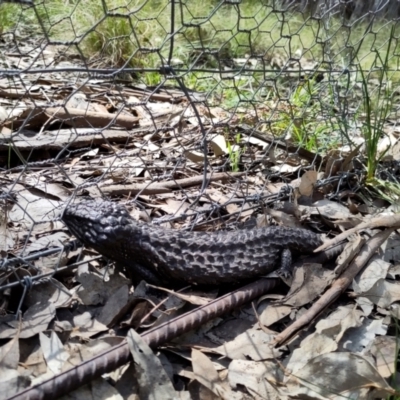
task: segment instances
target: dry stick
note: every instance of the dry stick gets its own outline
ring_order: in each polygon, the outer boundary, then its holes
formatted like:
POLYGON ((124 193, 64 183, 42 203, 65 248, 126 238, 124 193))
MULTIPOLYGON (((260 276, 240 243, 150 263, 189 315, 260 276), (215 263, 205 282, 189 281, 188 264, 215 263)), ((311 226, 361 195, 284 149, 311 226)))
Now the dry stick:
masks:
POLYGON ((323 161, 323 158, 319 155, 309 151, 297 145, 291 145, 289 142, 277 140, 277 138, 265 132, 257 130, 250 126, 246 124, 242 124, 237 126, 238 130, 249 137, 253 137, 265 142, 275 146, 283 150, 294 153, 307 160, 311 162, 316 162, 320 165, 323 161))
POLYGON ((390 228, 388 227, 400 228, 400 215, 396 214, 397 215, 385 215, 374 218, 369 221, 361 223, 356 226, 341 233, 331 240, 327 241, 322 245, 313 251, 318 252, 323 250, 342 241, 352 234, 361 230, 377 228, 381 227, 390 228))
MULTIPOLYGON (((100 187, 102 192, 107 195, 122 195, 129 194, 135 195, 139 193, 145 195, 169 193, 173 190, 194 186, 202 184, 204 177, 203 175, 200 175, 191 177, 163 182, 155 182, 140 184, 116 185, 104 186, 100 187)), ((207 180, 213 181, 217 181, 219 180, 224 181, 237 178, 244 175, 244 172, 230 173, 222 172, 224 173, 219 173, 207 174, 207 180)))
POLYGON ((373 236, 361 249, 360 253, 334 283, 327 292, 325 292, 317 302, 315 302, 309 310, 285 330, 276 336, 272 344, 276 346, 280 346, 284 344, 300 330, 307 326, 327 307, 340 296, 340 295, 351 283, 355 277, 365 265, 371 257, 395 229, 396 228, 390 228, 373 236))
POLYGON ((85 109, 80 109, 68 107, 56 107, 54 108, 45 108, 44 113, 52 119, 55 119, 63 121, 67 124, 74 126, 74 128, 100 128, 112 123, 127 129, 130 129, 139 123, 140 118, 125 114, 117 114, 89 111, 85 109))

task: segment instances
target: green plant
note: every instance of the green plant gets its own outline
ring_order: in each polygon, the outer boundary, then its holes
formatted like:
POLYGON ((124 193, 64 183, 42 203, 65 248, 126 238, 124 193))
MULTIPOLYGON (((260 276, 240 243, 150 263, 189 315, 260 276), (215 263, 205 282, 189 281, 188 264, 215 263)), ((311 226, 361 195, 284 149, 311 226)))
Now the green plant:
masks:
POLYGON ((239 165, 241 153, 241 148, 240 150, 239 144, 241 139, 241 135, 238 133, 235 137, 235 142, 232 146, 228 140, 227 145, 228 153, 230 161, 232 171, 234 172, 238 172, 239 170, 239 165))
POLYGON ((363 99, 362 109, 364 113, 364 117, 361 129, 361 132, 365 141, 366 169, 366 180, 367 190, 371 189, 381 197, 391 203, 400 200, 400 186, 397 182, 393 182, 380 179, 375 176, 380 163, 390 148, 390 144, 383 150, 379 150, 379 144, 382 138, 386 136, 385 125, 393 107, 394 101, 393 99, 394 93, 391 88, 392 84, 390 72, 390 60, 393 52, 392 45, 395 38, 395 28, 393 25, 391 30, 383 58, 381 49, 374 49, 376 56, 375 64, 379 73, 375 72, 374 76, 377 76, 378 82, 375 88, 371 88, 368 80, 363 70, 360 68, 363 99))
POLYGON ((295 142, 309 150, 317 150, 318 147, 317 138, 312 125, 311 121, 315 121, 315 117, 317 113, 318 103, 313 102, 313 98, 318 92, 318 90, 313 79, 307 79, 305 82, 297 86, 291 98, 291 106, 293 126, 292 127, 292 136, 295 142))
MULTIPOLYGON (((289 132, 293 141, 300 146, 310 151, 319 152, 323 149, 328 149, 335 146, 338 140, 336 136, 332 136, 331 132, 339 126, 331 114, 331 105, 328 111, 323 108, 323 103, 320 97, 322 87, 315 76, 301 82, 292 93, 288 102, 283 105, 277 112, 278 118, 272 118, 271 128, 274 134, 278 136, 286 136, 289 132), (327 115, 329 112, 329 118, 321 118, 322 115, 327 115)), ((328 105, 331 97, 328 89, 328 105)))
POLYGON ((18 14, 20 14, 18 11, 18 6, 10 4, 0 4, 0 35, 12 28, 18 19, 18 14))
POLYGON ((377 92, 372 96, 371 91, 369 87, 368 82, 362 69, 360 71, 362 83, 363 97, 363 107, 365 114, 365 118, 361 130, 363 136, 365 140, 365 144, 367 161, 367 184, 374 182, 377 167, 379 163, 391 146, 389 146, 380 154, 378 154, 378 146, 380 138, 385 135, 384 126, 391 110, 392 106, 392 101, 388 73, 388 59, 390 48, 389 43, 384 61, 378 51, 377 57, 381 63, 381 73, 379 79, 379 84, 377 88, 377 92))
POLYGON ((144 75, 144 81, 147 86, 156 86, 161 83, 162 78, 160 74, 160 73, 152 71, 144 75))

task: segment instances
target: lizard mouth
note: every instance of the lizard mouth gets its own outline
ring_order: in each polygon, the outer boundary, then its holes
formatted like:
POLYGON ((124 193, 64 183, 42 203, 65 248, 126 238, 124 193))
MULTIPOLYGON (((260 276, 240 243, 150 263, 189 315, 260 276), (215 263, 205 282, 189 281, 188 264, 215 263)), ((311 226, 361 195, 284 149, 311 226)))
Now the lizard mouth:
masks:
POLYGON ((78 239, 82 241, 83 241, 84 237, 83 239, 82 230, 78 227, 83 225, 81 224, 79 224, 79 218, 73 217, 69 217, 66 219, 65 220, 63 215, 63 220, 66 225, 71 233, 78 239))
POLYGON ((94 243, 93 236, 90 232, 92 230, 90 226, 91 222, 85 219, 73 214, 68 213, 70 206, 65 211, 63 215, 62 219, 71 233, 78 239, 85 244, 90 245, 90 246, 94 243))

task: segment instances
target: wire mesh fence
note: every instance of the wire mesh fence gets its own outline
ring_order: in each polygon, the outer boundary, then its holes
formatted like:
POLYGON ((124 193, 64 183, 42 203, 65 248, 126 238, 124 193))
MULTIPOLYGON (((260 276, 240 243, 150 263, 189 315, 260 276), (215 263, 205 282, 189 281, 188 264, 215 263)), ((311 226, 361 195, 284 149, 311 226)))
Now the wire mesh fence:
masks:
MULTIPOLYGON (((77 249, 67 244, 70 237, 60 218, 63 207, 77 197, 112 198, 134 207, 136 218, 190 230, 234 229, 253 222, 272 208, 289 210, 296 203, 327 198, 341 201, 345 189, 359 194, 360 182, 371 161, 391 161, 383 167, 377 162, 373 171, 384 180, 397 184, 398 40, 398 1, 260 1, 112 0, 0 1, 0 145, 1 219, 0 225, 2 310, 11 317, 29 309, 27 295, 32 284, 55 285, 54 274, 71 281, 75 269, 88 258, 81 260, 77 249), (365 146, 368 154, 371 135, 378 135, 379 146, 372 158, 360 156, 365 146), (299 180, 306 172, 312 189, 305 182, 299 180)), ((5 329, 0 337, 9 337, 10 331, 5 329)))

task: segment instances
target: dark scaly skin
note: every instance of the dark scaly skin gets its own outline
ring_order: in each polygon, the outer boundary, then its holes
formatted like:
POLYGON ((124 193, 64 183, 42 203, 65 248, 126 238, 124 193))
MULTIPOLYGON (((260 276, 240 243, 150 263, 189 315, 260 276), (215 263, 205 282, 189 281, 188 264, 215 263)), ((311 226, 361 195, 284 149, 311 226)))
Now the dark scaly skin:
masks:
POLYGON ((74 235, 87 246, 91 247, 106 257, 123 265, 131 277, 144 279, 151 283, 182 283, 215 285, 222 283, 238 282, 262 276, 279 269, 282 264, 286 269, 291 260, 290 251, 308 255, 323 242, 320 236, 305 229, 284 227, 269 227, 250 230, 207 232, 190 232, 164 229, 152 225, 137 223, 123 206, 109 201, 88 200, 69 206, 65 210, 62 219, 74 235))

